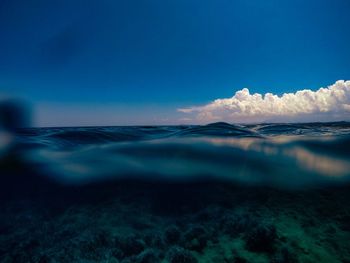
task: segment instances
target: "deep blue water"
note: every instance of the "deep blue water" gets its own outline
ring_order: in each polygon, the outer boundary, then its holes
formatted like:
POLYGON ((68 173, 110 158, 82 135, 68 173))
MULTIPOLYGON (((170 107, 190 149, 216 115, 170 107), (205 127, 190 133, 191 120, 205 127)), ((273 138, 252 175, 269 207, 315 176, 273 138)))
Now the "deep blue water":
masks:
POLYGON ((0 262, 51 262, 191 263, 266 262, 315 262, 334 263, 349 262, 350 214, 350 123, 338 122, 332 123, 233 125, 225 123, 216 123, 203 126, 165 126, 58 128, 35 128, 0 132, 0 262))
MULTIPOLYGON (((193 181, 207 179, 247 184, 260 184, 281 187, 311 187, 327 183, 341 183, 348 182, 350 177, 350 123, 344 122, 334 123, 284 124, 232 125, 225 123, 215 123, 202 126, 156 126, 110 127, 50 128, 40 128, 22 129, 11 137, 8 143, 3 145, 2 156, 5 163, 14 160, 20 162, 15 168, 29 169, 59 184, 85 184, 89 182, 108 180, 131 179, 177 181, 193 181)), ((8 165, 9 172, 14 169, 8 165)))

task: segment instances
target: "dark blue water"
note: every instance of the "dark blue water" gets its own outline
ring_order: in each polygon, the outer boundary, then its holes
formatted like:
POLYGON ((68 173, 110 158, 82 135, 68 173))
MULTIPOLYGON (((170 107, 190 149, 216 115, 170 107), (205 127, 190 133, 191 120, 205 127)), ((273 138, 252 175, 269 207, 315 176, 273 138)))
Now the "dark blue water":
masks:
POLYGON ((350 190, 350 122, 330 123, 233 125, 225 123, 215 123, 203 126, 82 127, 76 128, 35 128, 0 132, 0 262, 99 262, 144 263, 275 262, 325 262, 345 263, 350 261, 350 190))
MULTIPOLYGON (((339 122, 335 123, 286 124, 233 125, 225 123, 215 123, 203 126, 158 126, 112 127, 64 128, 46 128, 22 129, 13 139, 13 145, 8 143, 7 148, 15 148, 14 154, 20 156, 27 165, 39 169, 51 179, 59 183, 68 184, 80 184, 107 179, 116 180, 123 178, 137 178, 176 181, 180 180, 189 181, 211 178, 250 184, 262 184, 286 187, 313 186, 322 183, 343 183, 350 179, 350 123, 339 122)), ((3 155, 7 155, 5 149, 3 155)))

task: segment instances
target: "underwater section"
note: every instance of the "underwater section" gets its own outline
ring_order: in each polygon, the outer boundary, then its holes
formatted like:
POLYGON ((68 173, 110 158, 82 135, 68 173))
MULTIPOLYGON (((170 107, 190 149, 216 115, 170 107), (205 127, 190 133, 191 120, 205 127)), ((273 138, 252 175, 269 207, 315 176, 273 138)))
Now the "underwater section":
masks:
POLYGON ((116 127, 38 128, 24 128, 10 121, 4 122, 0 137, 0 262, 106 262, 135 263, 167 262, 172 263, 219 262, 275 262, 350 262, 350 122, 324 123, 235 125, 224 123, 217 123, 201 126, 138 126, 116 127))

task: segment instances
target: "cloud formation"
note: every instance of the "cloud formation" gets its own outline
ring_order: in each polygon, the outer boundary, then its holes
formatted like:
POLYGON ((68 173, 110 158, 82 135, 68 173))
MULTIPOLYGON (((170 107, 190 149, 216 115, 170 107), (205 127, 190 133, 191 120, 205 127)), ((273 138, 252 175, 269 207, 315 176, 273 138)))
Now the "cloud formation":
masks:
POLYGON ((217 99, 206 105, 178 109, 178 111, 192 115, 199 123, 204 123, 216 121, 237 122, 245 123, 254 122, 298 122, 309 121, 313 122, 320 121, 329 121, 350 120, 350 81, 339 80, 334 84, 326 88, 321 88, 316 91, 306 89, 298 91, 294 93, 286 93, 280 96, 269 93, 263 95, 258 93, 250 94, 249 89, 245 88, 236 92, 232 98, 217 99))

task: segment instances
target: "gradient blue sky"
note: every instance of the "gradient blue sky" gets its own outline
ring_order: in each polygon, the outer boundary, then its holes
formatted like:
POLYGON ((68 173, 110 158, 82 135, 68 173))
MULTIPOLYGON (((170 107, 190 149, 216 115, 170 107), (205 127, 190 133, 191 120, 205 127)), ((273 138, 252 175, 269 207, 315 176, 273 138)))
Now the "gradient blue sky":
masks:
POLYGON ((105 0, 94 1, 82 0, 0 0, 0 93, 23 97, 31 102, 35 110, 35 125, 44 126, 170 124, 185 122, 185 115, 175 109, 196 105, 205 104, 214 99, 230 97, 238 90, 248 86, 252 92, 281 94, 306 88, 315 89, 333 84, 337 79, 350 79, 350 0, 210 0, 127 0, 123 1, 105 0))

